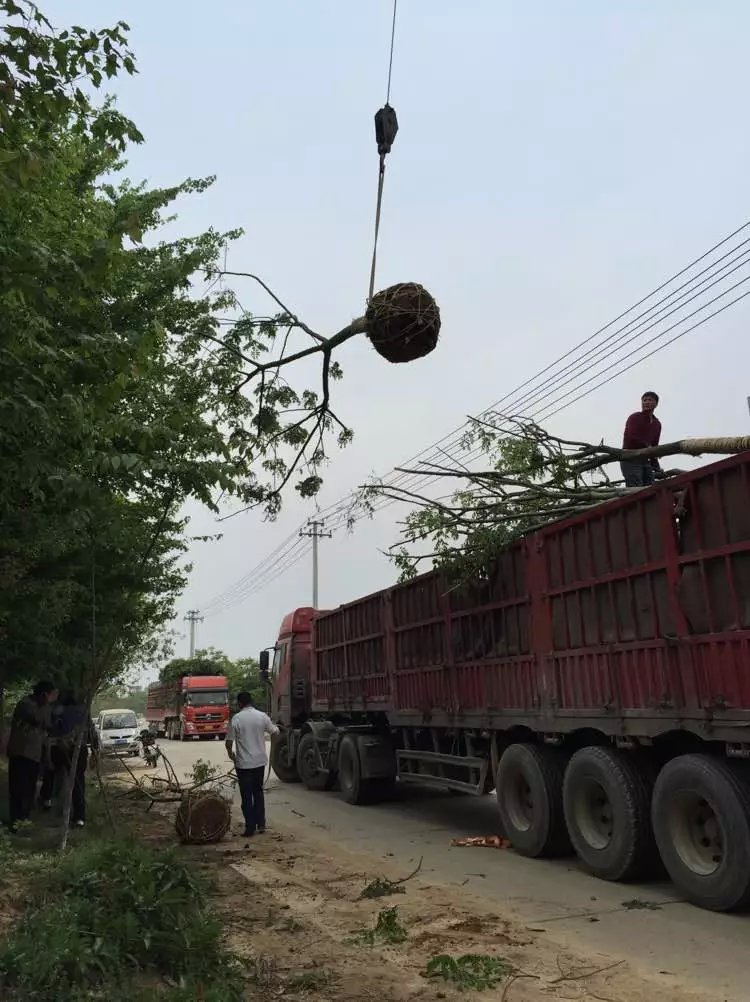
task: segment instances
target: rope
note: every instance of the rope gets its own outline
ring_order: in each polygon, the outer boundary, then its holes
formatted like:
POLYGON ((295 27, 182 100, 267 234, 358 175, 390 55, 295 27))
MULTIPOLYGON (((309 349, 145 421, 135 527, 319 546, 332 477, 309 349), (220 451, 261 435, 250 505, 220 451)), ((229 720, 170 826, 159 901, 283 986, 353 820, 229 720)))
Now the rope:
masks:
POLYGON ((373 252, 372 257, 368 299, 368 303, 374 295, 374 288, 376 268, 377 248, 380 223, 385 171, 385 154, 380 155, 375 224, 373 252))
MULTIPOLYGON (((385 170, 385 153, 380 153, 379 168, 374 238, 369 287, 368 302, 373 298, 374 288, 376 268, 377 250, 381 215, 385 170)), ((390 98, 393 63, 397 9, 398 0, 394 0, 393 7, 392 26, 389 55, 386 101, 386 108, 390 103, 390 98)))
POLYGON ((389 63, 387 89, 386 104, 389 104, 391 85, 392 72, 394 48, 395 32, 397 9, 397 0, 394 0, 393 8, 392 29, 390 47, 389 63))

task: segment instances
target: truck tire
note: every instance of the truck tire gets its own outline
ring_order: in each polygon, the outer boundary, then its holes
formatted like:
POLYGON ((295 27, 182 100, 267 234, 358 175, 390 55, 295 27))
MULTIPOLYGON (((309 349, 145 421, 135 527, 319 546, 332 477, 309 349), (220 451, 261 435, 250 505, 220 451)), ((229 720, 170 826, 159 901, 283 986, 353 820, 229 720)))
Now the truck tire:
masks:
POLYGON ((686 754, 673 759, 662 770, 657 779, 653 794, 652 813, 656 842, 669 875, 681 893, 694 904, 707 909, 724 912, 745 909, 750 905, 750 784, 741 764, 700 754, 686 754))
POLYGON ((657 857, 650 810, 653 776, 651 769, 631 754, 607 747, 589 746, 578 751, 572 757, 565 774, 563 793, 564 808, 568 831, 575 851, 588 870, 599 878, 612 881, 628 881, 647 874, 654 869, 657 857))
POLYGON ((274 735, 271 740, 270 759, 271 768, 278 778, 285 783, 295 783, 300 781, 295 764, 288 761, 288 735, 282 731, 278 735, 274 735))
POLYGON ((330 789, 335 779, 329 771, 319 771, 320 756, 315 735, 308 732, 302 736, 298 747, 296 763, 298 776, 306 787, 311 790, 323 790, 330 789))
POLYGON ((572 851, 565 824, 562 800, 562 787, 567 756, 560 749, 532 744, 518 743, 509 746, 502 754, 498 767, 496 782, 496 793, 501 823, 505 835, 519 853, 532 858, 563 855, 572 851))
POLYGON ((362 778, 361 764, 356 739, 351 735, 344 735, 339 747, 338 768, 339 789, 344 800, 348 803, 354 805, 362 805, 370 802, 372 792, 370 782, 362 778))

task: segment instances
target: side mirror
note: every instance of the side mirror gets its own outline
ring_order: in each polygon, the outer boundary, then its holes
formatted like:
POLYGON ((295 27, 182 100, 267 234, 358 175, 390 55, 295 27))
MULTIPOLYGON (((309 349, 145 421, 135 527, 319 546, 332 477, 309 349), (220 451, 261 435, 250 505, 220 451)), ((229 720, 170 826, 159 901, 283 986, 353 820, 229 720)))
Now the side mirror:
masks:
POLYGON ((259 657, 259 672, 261 679, 265 682, 269 682, 270 653, 268 649, 261 651, 259 657))

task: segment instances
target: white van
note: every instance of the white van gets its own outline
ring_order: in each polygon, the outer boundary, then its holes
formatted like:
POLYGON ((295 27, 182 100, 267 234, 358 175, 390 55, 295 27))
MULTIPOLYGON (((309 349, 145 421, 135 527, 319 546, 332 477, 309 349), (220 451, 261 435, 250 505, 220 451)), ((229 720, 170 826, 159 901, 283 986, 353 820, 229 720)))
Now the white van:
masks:
POLYGON ((119 755, 135 755, 139 754, 138 737, 139 733, 137 717, 134 711, 126 709, 101 710, 95 725, 102 752, 113 752, 119 755))

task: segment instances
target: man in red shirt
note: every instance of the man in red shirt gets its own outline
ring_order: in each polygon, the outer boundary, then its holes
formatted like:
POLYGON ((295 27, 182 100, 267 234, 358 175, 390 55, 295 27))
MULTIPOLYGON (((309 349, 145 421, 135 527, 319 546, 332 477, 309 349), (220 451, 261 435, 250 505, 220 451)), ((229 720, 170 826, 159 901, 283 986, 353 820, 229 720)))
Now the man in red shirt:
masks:
MULTIPOLYGON (((652 391, 646 391, 641 398, 641 410, 630 415, 626 423, 623 438, 623 450, 638 450, 657 446, 660 440, 661 424, 654 413, 659 401, 658 394, 652 391)), ((652 458, 625 460, 621 462, 622 473, 627 487, 641 487, 653 484, 655 477, 662 475, 658 459, 652 458)))

